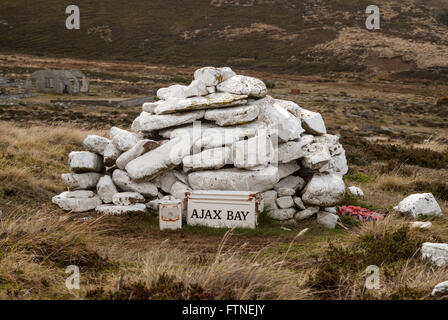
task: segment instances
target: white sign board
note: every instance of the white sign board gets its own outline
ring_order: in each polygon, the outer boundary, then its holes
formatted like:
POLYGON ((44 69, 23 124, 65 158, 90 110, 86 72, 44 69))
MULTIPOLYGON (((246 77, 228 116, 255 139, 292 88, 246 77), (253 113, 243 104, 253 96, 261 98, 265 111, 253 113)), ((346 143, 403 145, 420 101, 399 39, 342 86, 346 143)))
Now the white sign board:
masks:
POLYGON ((205 226, 217 228, 231 228, 235 227, 246 228, 255 228, 257 225, 258 211, 261 199, 260 194, 256 192, 244 191, 191 191, 186 193, 187 201, 187 224, 205 226))

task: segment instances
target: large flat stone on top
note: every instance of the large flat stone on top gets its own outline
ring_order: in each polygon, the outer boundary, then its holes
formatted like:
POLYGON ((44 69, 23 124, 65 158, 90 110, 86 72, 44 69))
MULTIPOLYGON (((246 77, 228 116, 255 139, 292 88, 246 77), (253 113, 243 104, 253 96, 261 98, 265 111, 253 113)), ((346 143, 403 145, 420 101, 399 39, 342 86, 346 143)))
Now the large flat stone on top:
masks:
POLYGON ((204 117, 208 120, 215 121, 217 125, 222 126, 227 126, 232 125, 243 124, 254 120, 258 117, 259 113, 259 108, 255 105, 249 105, 247 106, 241 106, 226 108, 217 109, 213 109, 207 110, 204 117))
POLYGON ((194 79, 202 81, 206 86, 215 86, 222 82, 227 80, 232 77, 236 75, 231 68, 227 67, 220 68, 210 67, 204 67, 199 69, 194 72, 194 79))
POLYGON ((69 190, 86 190, 94 188, 98 182, 102 175, 98 173, 89 172, 87 173, 75 174, 69 173, 60 175, 63 181, 69 190))
POLYGON ((67 211, 80 212, 84 212, 89 211, 94 209, 102 203, 101 199, 97 195, 91 191, 86 191, 70 191, 64 192, 52 198, 52 202, 57 205, 62 209, 67 211))
POLYGON ((186 98, 187 96, 185 91, 187 87, 188 86, 182 85, 171 85, 173 86, 158 89, 157 93, 157 97, 162 100, 166 100, 172 98, 186 98))
POLYGON ((345 192, 345 185, 343 181, 342 176, 337 174, 315 174, 305 188, 302 195, 302 199, 304 203, 321 207, 329 207, 335 205, 340 201, 343 196, 345 192))
POLYGON ((148 182, 136 182, 131 180, 128 175, 127 172, 119 169, 114 170, 112 177, 114 182, 122 191, 137 192, 145 196, 154 197, 158 195, 158 191, 157 187, 154 183, 148 182))
POLYGON ((182 111, 192 111, 197 110, 218 108, 227 107, 245 104, 247 101, 247 95, 236 95, 228 93, 214 93, 216 94, 211 94, 204 97, 195 97, 183 99, 173 98, 160 102, 154 110, 156 114, 164 114, 177 112, 182 111))
POLYGON ((241 169, 233 168, 210 171, 201 171, 193 172, 188 175, 188 181, 193 190, 215 190, 256 191, 263 192, 272 189, 279 179, 277 167, 269 166, 268 167, 259 171, 250 171, 241 169))
POLYGON ((207 149, 199 153, 190 156, 186 156, 183 160, 183 166, 185 171, 197 170, 214 169, 219 169, 223 167, 227 164, 231 163, 231 147, 220 147, 222 148, 207 149))
POLYGON ((163 129, 175 126, 191 123, 204 117, 205 111, 201 110, 200 111, 171 114, 157 115, 144 112, 141 113, 140 116, 135 119, 132 124, 132 130, 136 131, 145 132, 149 132, 163 129))
POLYGON ((69 164, 72 171, 76 173, 92 172, 96 172, 100 173, 100 172, 104 171, 103 157, 95 153, 87 151, 74 151, 69 154, 69 164))
POLYGON ((260 98, 266 96, 267 90, 266 86, 263 81, 252 77, 244 76, 240 75, 236 75, 221 83, 216 87, 219 92, 225 92, 240 95, 245 95, 260 98))
POLYGON ((132 180, 139 180, 143 179, 150 180, 157 176, 161 172, 168 170, 180 164, 183 158, 191 153, 192 141, 189 136, 181 136, 173 139, 163 144, 159 147, 133 160, 126 165, 126 170, 132 180))

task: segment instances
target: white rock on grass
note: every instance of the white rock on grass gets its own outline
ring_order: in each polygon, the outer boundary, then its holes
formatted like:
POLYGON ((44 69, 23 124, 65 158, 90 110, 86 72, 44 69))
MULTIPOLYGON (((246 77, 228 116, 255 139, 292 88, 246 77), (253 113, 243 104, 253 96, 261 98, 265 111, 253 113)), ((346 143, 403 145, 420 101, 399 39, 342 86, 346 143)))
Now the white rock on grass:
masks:
POLYGON ((150 182, 136 182, 131 180, 126 171, 120 170, 118 169, 113 172, 113 177, 112 175, 113 180, 117 187, 123 191, 136 192, 149 197, 154 197, 158 195, 158 190, 156 185, 150 182))
POLYGON ((425 222, 421 221, 411 222, 411 228, 426 229, 430 229, 432 227, 432 223, 429 221, 425 222))
POLYGON ((279 175, 280 179, 282 179, 286 177, 291 175, 300 170, 301 167, 300 166, 297 162, 298 161, 293 160, 293 161, 286 163, 280 163, 276 166, 278 166, 279 175))
POLYGON ((301 120, 297 118, 287 111, 282 107, 278 104, 276 104, 273 98, 269 96, 265 97, 265 98, 250 102, 250 105, 258 106, 259 110, 259 115, 258 119, 267 124, 271 132, 276 134, 281 141, 285 141, 295 140, 299 139, 304 130, 302 128, 301 124, 301 120))
POLYGON ((140 203, 128 206, 123 206, 109 205, 107 204, 96 207, 96 212, 106 215, 118 215, 116 216, 131 214, 142 214, 146 212, 147 210, 145 204, 140 203))
POLYGON ((291 141, 278 145, 278 163, 288 163, 295 160, 303 158, 306 154, 304 147, 313 142, 313 138, 311 135, 305 135, 298 141, 291 141))
POLYGON ((351 194, 358 197, 364 197, 364 192, 359 187, 351 186, 352 187, 348 187, 348 189, 350 193, 351 194))
POLYGON ((235 95, 227 93, 214 93, 216 94, 211 94, 205 97, 196 97, 181 99, 176 98, 172 98, 167 100, 161 101, 158 105, 154 110, 156 114, 167 114, 182 111, 189 111, 218 108, 235 106, 242 105, 247 103, 247 95, 235 95))
POLYGON ((110 167, 114 166, 117 159, 118 159, 122 152, 112 143, 109 143, 106 147, 104 151, 104 162, 106 166, 110 167))
POLYGON ((86 190, 90 189, 95 188, 98 182, 102 175, 98 173, 90 172, 89 173, 73 174, 72 173, 62 174, 61 177, 63 181, 69 190, 86 190))
POLYGON ((210 171, 201 171, 193 172, 188 175, 189 184, 193 190, 231 190, 250 191, 263 192, 272 189, 279 179, 277 167, 269 166, 268 167, 259 171, 252 171, 234 168, 225 169, 210 171))
POLYGON ((220 68, 210 67, 204 67, 195 71, 194 76, 194 80, 200 80, 207 86, 215 86, 222 82, 227 80, 236 75, 231 68, 227 67, 220 68))
POLYGON ((318 212, 317 215, 317 223, 323 226, 328 229, 334 229, 336 226, 339 220, 339 216, 328 212, 318 212))
POLYGON ((116 164, 119 169, 124 169, 128 163, 142 155, 156 148, 160 145, 159 142, 153 140, 145 139, 141 140, 133 147, 119 156, 116 160, 116 164))
POLYGON ((136 131, 145 132, 149 132, 175 126, 191 123, 204 117, 205 111, 201 110, 199 111, 178 113, 174 114, 160 115, 151 114, 146 112, 142 112, 139 117, 134 120, 132 124, 132 130, 136 131))
POLYGON ((288 220, 292 219, 294 216, 296 212, 297 211, 293 208, 288 208, 286 209, 277 209, 271 210, 267 212, 268 216, 275 220, 281 221, 288 220))
POLYGON ((335 174, 315 174, 305 188, 302 195, 302 199, 304 203, 317 206, 323 207, 327 207, 332 206, 336 204, 340 201, 343 196, 345 192, 345 186, 341 175, 335 174))
POLYGON ((448 265, 448 244, 444 243, 435 243, 425 242, 422 246, 421 252, 424 259, 428 259, 436 265, 440 267, 442 267, 448 265))
POLYGON ((97 187, 96 185, 97 190, 97 194, 100 196, 101 200, 105 203, 111 203, 114 195, 119 192, 118 191, 114 183, 111 178, 111 177, 106 175, 101 178, 98 182, 97 187))
POLYGON ((302 109, 302 125, 306 132, 317 135, 322 135, 327 133, 326 129, 325 124, 320 113, 313 112, 308 110, 302 109))
POLYGON ((233 145, 232 156, 233 163, 235 167, 239 168, 252 169, 257 169, 265 167, 272 161, 274 160, 274 149, 271 142, 270 138, 266 132, 260 132, 260 134, 250 139, 237 142, 233 145))
POLYGON ((186 172, 193 170, 218 169, 222 168, 227 164, 231 163, 231 147, 225 147, 222 148, 207 149, 199 153, 190 156, 186 156, 183 160, 183 167, 186 172))
POLYGON ((306 208, 301 198, 299 197, 295 197, 293 198, 295 206, 300 210, 305 210, 306 208))
POLYGON ((261 98, 267 95, 267 88, 263 81, 252 77, 244 76, 240 75, 236 75, 218 84, 216 88, 219 92, 223 92, 235 94, 240 95, 245 95, 253 97, 261 98))
POLYGON ((294 202, 292 197, 290 196, 284 196, 276 199, 276 202, 279 208, 284 209, 291 208, 294 206, 294 202))
POLYGON ((86 149, 88 151, 96 153, 100 155, 104 155, 104 151, 106 147, 111 141, 107 138, 95 135, 88 135, 84 141, 83 140, 83 145, 86 149))
POLYGON ((62 209, 67 211, 80 212, 84 212, 89 211, 94 209, 102 203, 101 199, 96 194, 91 191, 86 191, 70 191, 64 192, 52 198, 52 202, 57 205, 62 209))
POLYGON ((181 163, 183 158, 191 153, 192 141, 188 136, 173 138, 159 147, 133 160, 127 164, 125 168, 128 173, 130 178, 134 180, 138 180, 145 179, 149 181, 162 172, 173 168, 181 163))
POLYGON ((117 148, 119 150, 123 152, 124 152, 130 149, 140 140, 141 140, 139 136, 136 134, 116 127, 112 127, 110 130, 110 137, 113 143, 117 148))
POLYGON ((297 220, 303 220, 307 219, 311 217, 315 214, 319 212, 320 208, 318 207, 309 207, 307 208, 297 212, 294 217, 297 220))
POLYGON ((440 283, 435 286, 432 292, 432 296, 435 296, 444 295, 448 294, 448 281, 445 281, 440 283))
POLYGON ((87 151, 74 151, 69 154, 69 164, 72 171, 76 173, 92 172, 96 172, 100 173, 104 171, 103 157, 95 153, 87 151))
POLYGON ((277 203, 276 202, 277 196, 277 192, 273 190, 269 190, 267 191, 266 191, 261 194, 264 204, 264 208, 267 210, 273 210, 278 209, 277 203))
POLYGON ((206 111, 204 118, 207 120, 215 121, 216 124, 220 126, 227 126, 232 125, 243 124, 254 120, 258 117, 259 113, 259 109, 254 105, 249 105, 247 106, 240 106, 227 108, 215 109, 210 109, 206 111))
POLYGON ((313 143, 304 147, 305 155, 302 160, 302 166, 308 169, 313 170, 317 170, 325 165, 330 162, 331 156, 329 151, 327 145, 319 143, 313 143))
POLYGON ((114 205, 121 206, 128 206, 133 205, 139 203, 143 203, 145 202, 145 198, 139 193, 135 192, 123 192, 119 193, 115 193, 113 196, 112 201, 114 205))
POLYGON ((186 98, 187 96, 185 91, 187 87, 183 85, 172 85, 172 86, 164 88, 160 88, 157 92, 157 97, 162 100, 166 100, 172 98, 186 98))
POLYGON ((296 176, 289 176, 279 181, 279 183, 275 186, 275 190, 277 191, 279 197, 288 196, 293 196, 305 186, 305 181, 303 178, 296 176))
POLYGON ((400 202, 394 209, 395 210, 403 214, 409 215, 414 218, 418 218, 420 216, 442 216, 442 211, 435 198, 431 193, 422 193, 420 194, 413 194, 409 196, 400 202))

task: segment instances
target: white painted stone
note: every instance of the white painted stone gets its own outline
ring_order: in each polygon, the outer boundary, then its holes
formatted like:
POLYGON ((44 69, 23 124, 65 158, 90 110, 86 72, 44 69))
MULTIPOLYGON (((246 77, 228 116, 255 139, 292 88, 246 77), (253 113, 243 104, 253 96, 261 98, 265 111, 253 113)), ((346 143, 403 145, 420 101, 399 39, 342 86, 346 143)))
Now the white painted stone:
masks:
POLYGON ((283 196, 276 199, 276 202, 279 208, 284 209, 291 208, 294 206, 294 202, 292 197, 290 196, 283 196))
POLYGON ((206 86, 204 82, 200 80, 193 80, 189 86, 185 89, 185 97, 202 96, 206 95, 209 93, 206 86))
POLYGON ((90 189, 95 188, 98 181, 102 175, 98 173, 90 172, 86 173, 76 174, 69 173, 60 175, 63 181, 69 190, 86 190, 90 189))
POLYGON ((156 185, 150 182, 136 182, 131 180, 126 171, 118 169, 113 172, 112 178, 114 182, 122 191, 137 192, 143 195, 143 196, 154 197, 158 195, 158 190, 156 185))
POLYGON ((185 198, 185 192, 190 191, 191 191, 191 188, 187 185, 179 181, 178 181, 174 183, 171 189, 170 194, 176 198, 177 199, 184 200, 185 198))
POLYGON ((152 181, 158 188, 162 189, 165 193, 169 193, 174 183, 178 181, 178 178, 176 177, 175 170, 169 170, 165 172, 164 172, 159 175, 154 179, 152 181))
POLYGON ((207 86, 215 86, 224 81, 236 75, 229 67, 220 68, 210 67, 204 67, 195 71, 194 76, 194 80, 200 80, 207 86))
POLYGON ((68 191, 60 194, 52 198, 52 202, 57 205, 62 209, 67 211, 80 212, 84 212, 92 210, 102 203, 101 199, 97 195, 91 191, 68 191))
POLYGON ((337 204, 343 196, 345 192, 345 186, 341 175, 335 174, 315 174, 305 188, 302 195, 302 199, 304 203, 312 205, 324 207, 328 207, 337 204))
POLYGON ((295 103, 291 101, 281 100, 279 99, 275 99, 275 104, 277 104, 279 105, 286 110, 299 119, 301 119, 302 109, 302 108, 295 103))
POLYGON ((118 216, 130 214, 141 214, 146 213, 147 210, 145 204, 140 203, 128 206, 121 206, 111 205, 107 204, 96 207, 96 212, 106 215, 111 215, 118 216))
POLYGON ((304 204, 303 203, 302 199, 300 197, 296 196, 295 198, 294 196, 294 203, 297 209, 298 208, 300 210, 305 210, 306 208, 304 204))
POLYGON ((282 179, 293 174, 294 173, 300 170, 300 165, 296 162, 298 161, 293 160, 293 161, 286 163, 280 163, 276 166, 278 166, 279 175, 280 179, 282 179))
POLYGON ((112 201, 114 205, 121 206, 128 206, 133 205, 137 203, 143 203, 145 202, 145 198, 139 193, 135 192, 123 192, 119 193, 115 193, 113 196, 112 201))
POLYGON ((200 111, 190 112, 185 112, 173 114, 159 115, 151 114, 146 112, 142 112, 139 117, 134 120, 132 124, 132 130, 136 131, 145 132, 149 132, 175 126, 191 123, 204 117, 205 111, 201 110, 200 111))
POLYGON ((270 128, 271 134, 276 133, 279 139, 286 142, 286 141, 295 140, 299 139, 304 130, 302 128, 301 124, 301 120, 297 118, 287 111, 279 104, 275 104, 275 101, 272 97, 268 96, 258 100, 252 101, 248 104, 258 106, 259 110, 259 115, 258 119, 264 122, 270 128))
POLYGON ((289 176, 279 181, 279 183, 275 186, 275 190, 277 191, 279 197, 288 196, 293 196, 304 187, 306 183, 304 179, 298 176, 289 176))
POLYGON ((444 243, 436 243, 424 242, 421 251, 423 259, 428 259, 432 262, 439 267, 443 267, 447 265, 448 265, 448 244, 444 243))
POLYGON ((112 141, 117 148, 119 150, 123 152, 124 152, 130 149, 140 140, 141 140, 139 136, 136 134, 116 127, 112 127, 110 130, 110 137, 112 141))
POLYGON ((78 152, 74 151, 69 154, 69 164, 72 171, 76 173, 93 172, 97 172, 99 173, 104 171, 103 157, 102 157, 95 153, 87 151, 82 151, 78 152))
POLYGON ((317 223, 323 226, 328 229, 334 229, 336 226, 339 220, 339 216, 328 212, 318 212, 317 215, 317 223))
POLYGON ((157 92, 157 97, 162 100, 166 100, 172 98, 179 98, 184 99, 182 98, 187 98, 187 96, 186 92, 187 86, 176 84, 178 85, 173 85, 169 87, 164 88, 160 88, 157 92))
POLYGON ((435 286, 432 292, 432 296, 444 295, 448 294, 448 281, 445 281, 440 283, 435 286))
POLYGON ((297 220, 304 220, 309 218, 319 212, 320 208, 318 207, 309 207, 307 208, 297 212, 294 217, 297 220))
POLYGON ((351 186, 352 187, 348 187, 348 189, 350 193, 351 194, 358 197, 364 197, 364 192, 359 187, 351 186))
POLYGON ((119 157, 121 155, 121 151, 112 143, 110 143, 105 147, 104 154, 104 162, 106 166, 110 167, 114 166, 116 161, 119 157))
POLYGON ((246 106, 241 106, 226 108, 214 109, 210 109, 206 111, 204 118, 208 120, 215 121, 217 125, 221 126, 225 126, 243 124, 254 120, 258 117, 259 113, 259 108, 255 105, 250 105, 246 106))
POLYGON ((142 155, 158 147, 160 145, 157 141, 146 139, 142 140, 140 140, 136 145, 127 151, 120 155, 116 161, 116 164, 119 169, 124 169, 128 163, 142 155))
POLYGON ((114 195, 119 192, 118 191, 111 177, 106 175, 101 178, 98 182, 97 187, 97 193, 100 197, 103 202, 106 203, 111 203, 114 195))
POLYGON ((171 169, 176 166, 179 165, 184 157, 190 154, 193 140, 188 137, 183 136, 181 137, 175 138, 163 144, 159 147, 133 160, 126 165, 126 170, 132 180, 139 180, 143 179, 150 180, 154 178, 159 174, 164 171, 171 169))
POLYGON ((156 114, 163 114, 172 113, 180 111, 192 111, 206 109, 210 109, 242 105, 247 103, 247 95, 237 95, 226 93, 216 93, 214 94, 210 94, 204 97, 196 97, 181 99, 177 98, 173 98, 166 100, 160 102, 158 106, 154 110, 156 114))
POLYGON ((409 196, 400 202, 394 209, 395 210, 403 214, 409 215, 414 218, 418 218, 420 216, 442 216, 442 212, 441 209, 433 195, 430 193, 423 193, 419 194, 413 194, 409 196))
POLYGON ((236 75, 225 81, 217 85, 218 92, 223 92, 235 94, 240 95, 245 95, 253 97, 261 98, 267 95, 267 88, 263 81, 255 78, 240 75, 236 75))
POLYGON ((303 148, 313 141, 313 137, 309 135, 304 135, 300 140, 296 141, 291 141, 278 145, 278 163, 288 163, 295 160, 300 159, 305 156, 306 152, 303 148))
POLYGON ((268 167, 259 171, 251 171, 234 168, 209 171, 201 171, 193 172, 188 175, 189 184, 193 190, 229 190, 252 191, 263 192, 272 189, 279 179, 277 167, 269 166, 268 167))
POLYGON ((260 132, 259 135, 249 139, 236 142, 233 146, 232 152, 232 156, 233 162, 235 167, 239 168, 252 169, 258 169, 263 168, 269 165, 271 161, 273 161, 275 156, 273 147, 270 138, 266 132, 260 132))
POLYGON ((289 220, 293 218, 296 212, 297 211, 293 208, 289 208, 287 209, 277 209, 271 210, 267 212, 268 216, 275 220, 283 221, 284 220, 289 220))
POLYGON ((277 196, 277 192, 273 190, 270 190, 263 192, 261 195, 264 202, 264 208, 269 211, 269 210, 273 210, 278 209, 277 203, 276 202, 277 196))
POLYGON ((184 171, 188 172, 192 170, 218 169, 219 169, 230 163, 231 163, 231 147, 225 147, 222 148, 207 149, 199 153, 190 156, 186 156, 183 160, 183 165, 184 171))
POLYGON ((301 163, 303 167, 312 170, 317 170, 325 165, 330 162, 331 156, 327 146, 325 144, 317 143, 313 143, 304 147, 305 155, 302 160, 301 163))
POLYGON ((160 101, 155 101, 157 102, 152 102, 144 103, 142 107, 142 111, 153 114, 155 113, 155 108, 162 102, 160 101))
POLYGON ((430 221, 424 222, 421 221, 411 222, 411 228, 426 229, 430 229, 432 227, 432 223, 430 221))
POLYGON ((107 138, 95 135, 88 135, 84 141, 83 140, 83 145, 86 149, 88 151, 96 153, 100 155, 104 155, 104 150, 106 147, 111 141, 107 138))
POLYGON ((321 135, 326 134, 326 129, 325 124, 320 113, 313 112, 305 109, 302 109, 302 125, 306 132, 317 135, 321 135))

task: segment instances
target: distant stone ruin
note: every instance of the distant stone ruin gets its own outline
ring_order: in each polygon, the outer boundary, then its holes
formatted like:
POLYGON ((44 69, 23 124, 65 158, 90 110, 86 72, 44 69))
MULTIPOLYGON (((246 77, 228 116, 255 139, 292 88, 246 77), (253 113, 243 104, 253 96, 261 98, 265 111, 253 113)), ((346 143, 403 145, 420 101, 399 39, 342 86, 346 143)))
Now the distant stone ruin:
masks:
POLYGON ((36 92, 51 93, 73 95, 81 93, 89 93, 89 83, 87 78, 83 73, 78 70, 41 70, 35 72, 30 75, 25 84, 25 88, 26 92, 36 92))

